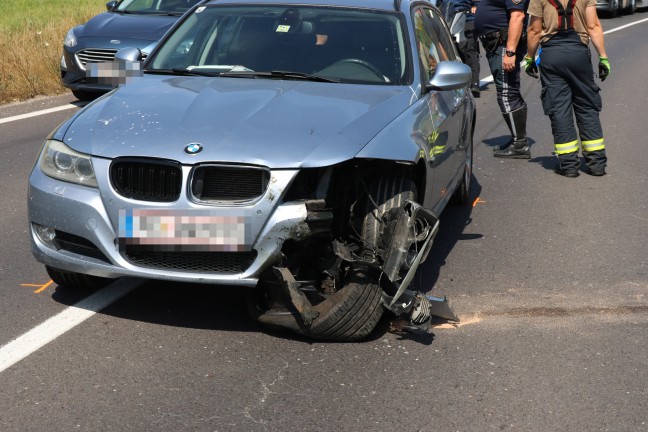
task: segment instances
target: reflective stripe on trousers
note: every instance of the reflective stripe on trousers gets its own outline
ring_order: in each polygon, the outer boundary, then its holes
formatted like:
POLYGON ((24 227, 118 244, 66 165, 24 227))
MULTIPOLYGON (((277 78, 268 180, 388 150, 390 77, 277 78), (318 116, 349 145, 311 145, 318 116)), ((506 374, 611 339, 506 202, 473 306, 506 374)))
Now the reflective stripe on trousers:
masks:
POLYGON ((492 52, 486 52, 490 70, 493 77, 497 93, 497 100, 502 113, 507 113, 523 107, 525 103, 520 91, 520 62, 524 54, 525 47, 518 47, 518 51, 516 54, 515 69, 511 72, 505 72, 503 68, 502 60, 505 53, 505 47, 500 45, 492 52))
POLYGON ((605 148, 599 115, 602 105, 599 88, 594 81, 594 75, 589 48, 581 42, 579 36, 573 31, 562 32, 543 44, 540 65, 542 87, 541 96, 544 113, 550 117, 555 146, 556 154, 566 154, 578 150, 578 138, 580 137, 583 151, 588 152, 601 150, 605 148), (578 132, 573 120, 574 115, 578 126, 578 132))

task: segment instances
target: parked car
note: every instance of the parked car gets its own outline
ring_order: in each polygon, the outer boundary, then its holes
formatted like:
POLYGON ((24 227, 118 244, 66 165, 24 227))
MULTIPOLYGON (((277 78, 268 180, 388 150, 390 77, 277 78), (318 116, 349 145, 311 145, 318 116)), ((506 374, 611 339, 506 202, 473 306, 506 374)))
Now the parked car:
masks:
MULTIPOLYGON (((634 14, 638 6, 637 4, 637 0, 597 0, 596 5, 598 12, 603 12, 607 16, 611 18, 615 18, 619 13, 628 14, 634 14)), ((643 0, 639 0, 640 2, 643 0)))
POLYGON ((63 52, 61 60, 61 76, 64 86, 70 89, 77 98, 83 100, 93 99, 112 88, 108 85, 94 82, 86 76, 88 63, 112 61, 117 51, 124 47, 134 47, 140 49, 144 58, 164 34, 186 10, 202 0, 121 0, 105 3, 108 11, 94 17, 86 23, 75 27, 69 30, 64 41, 63 52))
MULTIPOLYGON (((424 295, 430 288, 411 283, 418 266, 426 258, 439 227, 439 216, 449 202, 468 203, 472 169, 475 103, 469 90, 471 69, 462 63, 440 11, 427 2, 382 0, 212 0, 188 12, 151 53, 143 66, 143 76, 94 101, 52 132, 46 140, 29 180, 29 218, 33 253, 57 284, 70 287, 100 286, 122 276, 186 282, 249 287, 250 314, 270 327, 282 327, 318 339, 355 340, 368 336, 386 310, 410 319, 412 327, 427 328, 432 314, 456 320, 445 299, 424 295)), ((125 48, 116 55, 120 61, 139 58, 139 50, 125 48)))

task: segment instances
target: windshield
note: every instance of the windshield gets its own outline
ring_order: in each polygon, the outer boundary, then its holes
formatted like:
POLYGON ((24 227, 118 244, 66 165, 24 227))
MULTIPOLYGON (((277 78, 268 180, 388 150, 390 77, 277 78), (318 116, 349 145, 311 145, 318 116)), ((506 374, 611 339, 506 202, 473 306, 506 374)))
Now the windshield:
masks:
POLYGON ((147 72, 183 72, 187 74, 241 76, 278 79, 296 79, 299 73, 304 78, 325 78, 333 81, 389 85, 404 85, 407 80, 407 51, 403 29, 397 14, 344 8, 266 5, 222 6, 200 7, 179 26, 160 48, 148 66, 147 72), (280 71, 292 74, 269 73, 280 71))
POLYGON ((181 15, 201 0, 124 0, 119 4, 115 10, 119 12, 143 14, 165 14, 181 15))

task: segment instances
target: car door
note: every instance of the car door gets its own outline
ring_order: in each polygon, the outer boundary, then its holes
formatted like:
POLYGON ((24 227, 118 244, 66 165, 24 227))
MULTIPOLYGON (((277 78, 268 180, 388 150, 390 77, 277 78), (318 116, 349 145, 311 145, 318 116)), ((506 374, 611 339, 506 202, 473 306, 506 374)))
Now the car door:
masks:
MULTIPOLYGON (((427 158, 434 169, 434 178, 431 192, 432 196, 428 206, 439 211, 451 192, 458 175, 462 174, 466 153, 464 131, 465 125, 466 88, 452 91, 427 91, 422 97, 426 107, 418 118, 416 135, 426 144, 427 158)), ((417 54, 422 67, 423 81, 428 82, 434 75, 438 63, 442 61, 457 61, 459 58, 442 16, 432 7, 418 6, 413 11, 417 54)))

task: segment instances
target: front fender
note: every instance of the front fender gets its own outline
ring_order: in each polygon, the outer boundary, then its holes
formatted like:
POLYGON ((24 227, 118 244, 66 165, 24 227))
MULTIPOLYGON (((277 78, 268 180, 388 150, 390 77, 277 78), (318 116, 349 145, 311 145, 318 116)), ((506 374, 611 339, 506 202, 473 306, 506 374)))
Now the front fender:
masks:
POLYGON ((415 163, 424 158, 427 151, 426 145, 427 141, 423 139, 420 126, 423 118, 427 116, 429 112, 426 105, 422 99, 411 106, 380 132, 357 154, 356 158, 367 159, 379 159, 415 163))

